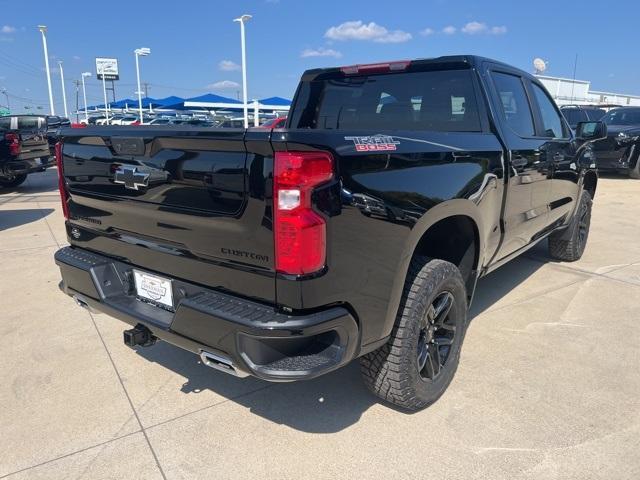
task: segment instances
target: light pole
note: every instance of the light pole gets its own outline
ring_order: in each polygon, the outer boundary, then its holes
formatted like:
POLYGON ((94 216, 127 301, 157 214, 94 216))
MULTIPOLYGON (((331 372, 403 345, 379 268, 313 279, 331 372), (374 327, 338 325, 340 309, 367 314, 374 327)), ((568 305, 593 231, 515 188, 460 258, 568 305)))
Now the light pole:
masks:
POLYGON ((84 106, 85 116, 85 120, 88 124, 88 111, 86 93, 85 81, 85 77, 90 77, 92 73, 88 72, 85 72, 81 74, 82 79, 83 95, 84 106))
POLYGON ((51 115, 55 115, 55 111, 54 107, 52 89, 51 78, 50 74, 49 61, 47 44, 46 35, 47 27, 44 25, 38 25, 38 28, 42 35, 43 46, 44 52, 46 73, 47 77, 50 108, 51 115))
POLYGON ((62 61, 58 61, 59 68, 60 72, 62 87, 63 102, 64 110, 65 117, 68 118, 69 117, 68 112, 66 94, 64 78, 63 65, 62 67, 63 62, 62 61))
POLYGON ((141 85, 140 81, 139 58, 141 56, 146 56, 150 54, 151 50, 145 47, 143 48, 139 48, 134 50, 136 63, 137 85, 137 92, 138 96, 139 110, 140 124, 143 124, 142 95, 141 85))
POLYGON ((242 61, 243 94, 244 127, 248 129, 248 116, 247 93, 246 65, 246 58, 245 35, 245 23, 253 16, 245 14, 240 17, 235 19, 234 18, 234 22, 239 22, 241 29, 241 39, 242 61))
POLYGON ((6 88, 4 88, 3 87, 2 92, 5 96, 7 105, 7 109, 10 111, 11 109, 9 100, 9 96, 6 88))
POLYGON ((107 99, 106 88, 106 84, 105 75, 103 71, 102 75, 103 95, 104 100, 105 118, 105 124, 109 126, 109 112, 107 99))

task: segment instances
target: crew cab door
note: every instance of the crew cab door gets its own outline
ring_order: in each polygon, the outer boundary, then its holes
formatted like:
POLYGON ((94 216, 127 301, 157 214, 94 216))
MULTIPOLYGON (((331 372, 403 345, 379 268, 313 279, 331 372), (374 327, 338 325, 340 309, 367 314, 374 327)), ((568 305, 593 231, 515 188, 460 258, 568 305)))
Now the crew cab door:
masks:
POLYGON ((534 112, 536 119, 537 136, 546 140, 540 149, 547 161, 551 183, 549 203, 549 223, 551 227, 561 225, 572 212, 576 202, 579 191, 579 184, 580 170, 576 156, 577 149, 570 130, 559 111, 557 106, 543 86, 534 81, 526 80, 527 84, 534 102, 534 112))
POLYGON ((496 127, 500 132, 507 149, 506 161, 508 190, 503 216, 504 238, 496 259, 502 258, 524 247, 544 234, 549 225, 549 202, 551 191, 550 163, 545 145, 548 139, 537 137, 536 118, 530 91, 524 78, 516 71, 504 66, 495 66, 490 64, 486 72, 489 79, 489 88, 493 90, 493 95, 490 95, 498 120, 496 127))

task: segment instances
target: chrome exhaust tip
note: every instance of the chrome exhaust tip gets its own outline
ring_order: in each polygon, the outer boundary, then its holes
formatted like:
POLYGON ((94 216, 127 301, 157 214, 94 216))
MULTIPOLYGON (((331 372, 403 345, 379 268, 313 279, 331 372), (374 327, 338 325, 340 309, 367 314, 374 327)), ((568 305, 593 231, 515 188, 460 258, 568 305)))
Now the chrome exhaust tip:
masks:
POLYGON ((90 306, 88 302, 83 296, 77 294, 72 297, 76 304, 82 308, 86 309, 87 310, 92 313, 95 313, 93 309, 90 306))
POLYGON ((203 364, 211 368, 236 376, 242 378, 249 376, 248 374, 235 368, 232 362, 229 358, 202 350, 200 352, 200 358, 203 364))

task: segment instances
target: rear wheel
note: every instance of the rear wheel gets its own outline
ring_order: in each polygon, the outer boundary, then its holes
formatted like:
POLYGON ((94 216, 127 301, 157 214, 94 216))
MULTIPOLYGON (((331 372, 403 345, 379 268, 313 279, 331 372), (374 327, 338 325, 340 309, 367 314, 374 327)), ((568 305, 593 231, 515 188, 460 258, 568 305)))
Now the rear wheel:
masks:
POLYGON ((465 284, 457 266, 442 260, 430 260, 424 257, 414 257, 410 266, 396 323, 388 342, 377 350, 364 356, 360 360, 363 377, 367 386, 375 395, 400 407, 410 410, 419 410, 435 402, 444 392, 450 383, 458 366, 461 347, 467 324, 467 301, 465 284))
POLYGON ((19 174, 21 175, 16 175, 8 177, 4 176, 0 176, 0 187, 7 188, 11 188, 16 187, 22 184, 27 178, 27 174, 19 174))
POLYGON ((549 251, 552 258, 564 261, 576 261, 580 259, 584 252, 589 234, 592 204, 592 199, 590 194, 586 190, 581 193, 580 203, 571 224, 564 230, 552 233, 549 237, 549 251))

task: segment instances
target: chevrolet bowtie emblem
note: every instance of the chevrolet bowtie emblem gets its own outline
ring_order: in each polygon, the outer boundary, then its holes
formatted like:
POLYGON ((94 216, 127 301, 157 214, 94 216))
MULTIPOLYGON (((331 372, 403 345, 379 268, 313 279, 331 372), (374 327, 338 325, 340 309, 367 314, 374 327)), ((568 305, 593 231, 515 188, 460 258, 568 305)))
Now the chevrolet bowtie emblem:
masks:
POLYGON ((128 189, 139 190, 139 187, 147 187, 149 182, 149 174, 147 173, 138 172, 136 167, 122 166, 115 171, 114 179, 114 183, 123 184, 128 189))

